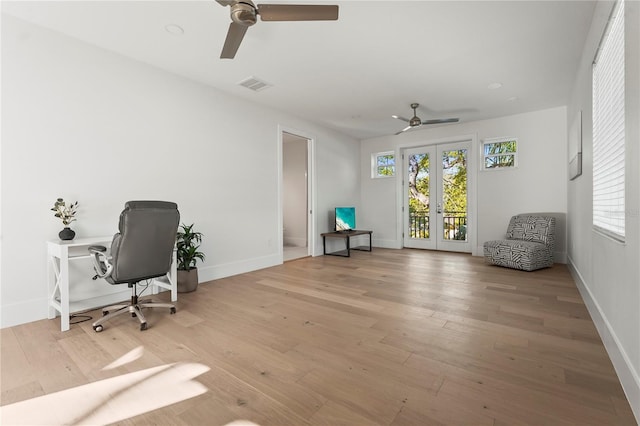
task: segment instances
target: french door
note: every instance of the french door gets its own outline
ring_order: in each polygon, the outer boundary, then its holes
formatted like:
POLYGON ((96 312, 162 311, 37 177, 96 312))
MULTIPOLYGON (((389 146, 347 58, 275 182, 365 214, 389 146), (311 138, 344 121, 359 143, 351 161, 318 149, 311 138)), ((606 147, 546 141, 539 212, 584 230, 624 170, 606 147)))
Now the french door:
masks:
POLYGON ((403 156, 405 176, 403 188, 404 193, 403 220, 404 224, 403 239, 404 247, 463 252, 470 252, 468 209, 469 166, 470 142, 457 142, 406 149, 403 156))

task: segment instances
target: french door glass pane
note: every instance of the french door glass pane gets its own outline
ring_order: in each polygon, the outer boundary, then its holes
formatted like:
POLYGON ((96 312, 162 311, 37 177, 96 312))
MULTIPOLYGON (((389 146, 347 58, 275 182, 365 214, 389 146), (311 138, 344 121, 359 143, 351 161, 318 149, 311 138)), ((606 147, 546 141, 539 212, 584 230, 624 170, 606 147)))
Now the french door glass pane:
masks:
POLYGON ((467 241, 467 158, 468 154, 466 149, 451 150, 442 152, 443 208, 443 240, 467 241))
POLYGON ((409 202, 409 230, 411 238, 420 239, 428 239, 430 234, 429 229, 429 214, 430 202, 429 179, 429 155, 425 153, 415 154, 409 156, 408 178, 409 202))

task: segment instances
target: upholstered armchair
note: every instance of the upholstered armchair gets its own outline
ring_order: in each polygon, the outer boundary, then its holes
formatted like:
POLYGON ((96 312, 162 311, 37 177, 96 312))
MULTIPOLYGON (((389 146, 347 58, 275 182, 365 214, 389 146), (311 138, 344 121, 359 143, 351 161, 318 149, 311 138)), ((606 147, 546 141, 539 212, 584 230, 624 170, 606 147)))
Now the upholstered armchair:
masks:
POLYGON ((484 242, 484 254, 486 261, 490 264, 521 270, 530 271, 553 266, 554 260, 555 236, 555 228, 556 222, 554 217, 537 215, 517 215, 512 217, 508 226, 505 239, 484 242))

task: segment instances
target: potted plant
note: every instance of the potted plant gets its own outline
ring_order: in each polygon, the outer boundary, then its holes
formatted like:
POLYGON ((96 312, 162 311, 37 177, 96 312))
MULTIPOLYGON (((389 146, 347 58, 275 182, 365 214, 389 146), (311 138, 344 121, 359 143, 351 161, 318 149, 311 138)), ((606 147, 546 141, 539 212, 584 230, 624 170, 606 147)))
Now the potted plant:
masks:
POLYGON ((59 233, 59 238, 62 240, 72 240, 75 236, 75 232, 69 227, 72 222, 76 220, 75 217, 78 205, 77 201, 67 206, 63 198, 57 198, 56 202, 51 210, 55 212, 54 216, 61 219, 65 228, 59 233))
POLYGON ((182 224, 177 234, 177 286, 178 292, 190 292, 196 290, 198 285, 198 273, 195 262, 199 259, 204 262, 205 256, 203 252, 198 251, 202 237, 202 233, 193 231, 194 224, 188 225, 182 224))

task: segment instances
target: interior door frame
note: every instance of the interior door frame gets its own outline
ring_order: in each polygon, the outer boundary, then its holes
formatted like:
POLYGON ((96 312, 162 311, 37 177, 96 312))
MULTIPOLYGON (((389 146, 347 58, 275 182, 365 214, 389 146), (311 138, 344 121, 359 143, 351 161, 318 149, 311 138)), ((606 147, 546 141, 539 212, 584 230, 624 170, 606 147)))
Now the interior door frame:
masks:
POLYGON ((278 216, 277 230, 278 252, 279 262, 283 264, 284 254, 283 252, 284 240, 283 232, 284 228, 283 197, 283 169, 284 163, 283 156, 284 132, 307 140, 307 254, 310 256, 316 256, 316 224, 314 219, 314 215, 316 203, 316 195, 315 138, 310 134, 304 131, 278 124, 277 143, 278 183, 277 193, 278 203, 277 207, 278 209, 277 218, 278 216))
MULTIPOLYGON (((468 190, 468 230, 469 228, 468 237, 472 255, 478 256, 477 237, 478 233, 477 224, 477 200, 479 152, 478 138, 477 134, 469 134, 437 139, 425 140, 424 139, 413 142, 403 143, 397 146, 395 155, 397 159, 402 159, 405 150, 425 146, 464 142, 469 142, 469 148, 468 167, 467 174, 469 178, 467 190, 468 190)), ((396 225, 397 244, 399 248, 404 247, 404 240, 403 236, 404 226, 404 182, 406 178, 405 162, 403 161, 396 161, 396 176, 401 177, 395 181, 397 186, 396 191, 397 198, 396 202, 398 219, 396 225)))

